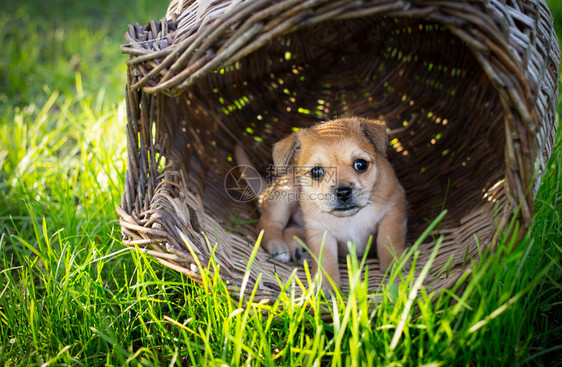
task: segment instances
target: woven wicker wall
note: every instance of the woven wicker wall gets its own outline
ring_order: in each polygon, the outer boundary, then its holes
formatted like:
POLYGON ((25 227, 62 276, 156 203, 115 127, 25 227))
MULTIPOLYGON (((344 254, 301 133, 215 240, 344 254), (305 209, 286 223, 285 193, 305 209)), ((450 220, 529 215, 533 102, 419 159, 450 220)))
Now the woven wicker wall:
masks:
MULTIPOLYGON (((502 232, 513 215, 520 219, 524 230, 531 222, 534 195, 533 178, 549 156, 555 132, 559 51, 547 6, 542 1, 498 2, 373 1, 365 3, 320 1, 245 1, 233 3, 226 1, 206 2, 172 1, 166 19, 145 26, 130 26, 122 51, 128 53, 129 167, 120 215, 125 244, 147 246, 159 261, 198 280, 191 251, 205 264, 211 252, 200 232, 204 232, 219 244, 216 255, 223 275, 236 290, 257 234, 251 219, 257 219, 255 203, 235 201, 224 188, 234 184, 227 173, 236 165, 229 159, 237 142, 243 144, 264 176, 271 161, 271 145, 292 131, 331 118, 352 115, 386 119, 390 129, 391 150, 389 157, 406 189, 410 206, 409 239, 411 243, 444 207, 449 211, 439 229, 446 239, 433 268, 449 267, 448 277, 440 273, 430 287, 450 286, 466 269, 466 258, 477 256, 476 239, 483 245, 492 244, 498 229, 502 232)), ((273 273, 286 280, 295 267, 270 261, 265 251, 260 251, 251 278, 252 282, 263 272, 260 293, 264 297, 274 297, 279 288, 273 273)), ((382 273, 374 271, 369 283, 374 287, 381 281, 382 273)), ((432 243, 423 245, 421 259, 428 258, 432 243)), ((375 258, 369 264, 377 270, 375 258)))

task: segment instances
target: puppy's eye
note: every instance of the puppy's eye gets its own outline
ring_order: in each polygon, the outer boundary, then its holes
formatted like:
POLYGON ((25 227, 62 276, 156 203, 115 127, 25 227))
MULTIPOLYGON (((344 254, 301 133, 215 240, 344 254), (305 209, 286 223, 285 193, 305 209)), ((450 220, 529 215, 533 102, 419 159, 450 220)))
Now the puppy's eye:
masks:
POLYGON ((321 180, 324 175, 324 171, 322 167, 318 166, 316 166, 312 168, 310 172, 311 178, 315 180, 321 180))
POLYGON ((362 159, 356 159, 353 164, 354 169, 359 172, 362 172, 366 170, 368 166, 368 162, 362 159))

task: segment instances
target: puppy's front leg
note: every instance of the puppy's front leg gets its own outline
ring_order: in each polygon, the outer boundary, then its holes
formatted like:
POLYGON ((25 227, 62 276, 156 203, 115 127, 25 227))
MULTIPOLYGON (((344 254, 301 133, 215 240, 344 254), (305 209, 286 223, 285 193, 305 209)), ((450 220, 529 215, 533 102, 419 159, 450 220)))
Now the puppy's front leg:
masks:
MULTIPOLYGON (((317 274, 319 270, 326 273, 338 287, 341 285, 341 280, 338 262, 338 246, 336 238, 323 228, 311 228, 307 227, 306 232, 307 244, 310 248, 316 258, 321 264, 316 261, 312 261, 312 272, 314 277, 317 274), (320 264, 321 270, 319 267, 320 264)), ((322 287, 326 291, 332 290, 330 283, 324 278, 322 287)))
POLYGON ((291 252, 288 245, 285 241, 283 233, 288 223, 290 218, 297 208, 298 202, 293 199, 295 189, 293 192, 286 190, 277 190, 273 189, 269 192, 265 191, 265 199, 261 208, 261 215, 258 224, 259 230, 264 230, 264 234, 262 239, 262 243, 267 251, 277 260, 283 262, 289 262, 291 259, 291 252))
POLYGON ((285 243, 283 235, 283 230, 287 223, 284 217, 284 210, 267 212, 268 215, 263 215, 260 219, 258 225, 260 229, 264 231, 262 242, 267 252, 272 255, 274 259, 283 262, 288 262, 292 259, 288 245, 285 243))
POLYGON ((393 259, 393 252, 399 257, 405 249, 405 223, 406 219, 405 214, 405 200, 400 200, 385 217, 384 216, 379 224, 377 239, 377 252, 380 262, 380 268, 382 272, 385 272, 393 259))

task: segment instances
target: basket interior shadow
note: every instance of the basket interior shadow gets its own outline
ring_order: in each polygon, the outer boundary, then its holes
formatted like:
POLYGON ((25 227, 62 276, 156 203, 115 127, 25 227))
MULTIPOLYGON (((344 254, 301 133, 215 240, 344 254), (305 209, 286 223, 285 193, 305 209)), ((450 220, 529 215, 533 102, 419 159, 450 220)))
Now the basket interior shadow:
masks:
MULTIPOLYGON (((549 156, 556 129, 554 115, 557 99, 558 47, 554 32, 543 26, 528 32, 533 16, 548 24, 548 7, 539 1, 540 8, 519 14, 515 30, 494 19, 484 7, 462 14, 456 5, 428 8, 412 7, 362 13, 358 8, 330 17, 314 8, 287 29, 277 31, 262 18, 254 33, 251 21, 243 18, 213 40, 205 31, 220 28, 233 10, 202 14, 212 18, 202 25, 187 21, 196 3, 182 9, 172 1, 167 18, 144 27, 131 25, 123 51, 130 54, 127 91, 129 165, 120 213, 125 244, 142 246, 160 262, 200 281, 194 256, 205 266, 213 253, 222 277, 230 286, 233 294, 237 294, 256 240, 256 202, 243 199, 233 157, 234 144, 241 143, 262 175, 267 176, 273 144, 293 131, 328 119, 352 115, 386 120, 390 139, 389 159, 406 191, 409 204, 408 241, 410 245, 443 209, 448 210, 437 232, 445 238, 432 267, 429 289, 449 287, 464 273, 483 246, 493 245, 498 231, 504 231, 512 218, 518 217, 524 230, 531 223, 534 175, 549 156), (530 32, 546 44, 532 43, 533 52, 513 42, 514 37, 530 32), (199 42, 194 51, 188 47, 199 42)), ((276 298, 282 283, 295 272, 304 280, 303 267, 276 262, 260 248, 250 272, 249 290, 258 282, 257 298, 276 298)), ((369 259, 369 287, 374 290, 383 279, 376 258, 369 259)), ((434 244, 429 240, 419 248, 421 264, 429 258, 434 244)), ((347 286, 345 263, 341 263, 344 292, 347 286)), ((272 14, 270 22, 283 23, 272 14)))

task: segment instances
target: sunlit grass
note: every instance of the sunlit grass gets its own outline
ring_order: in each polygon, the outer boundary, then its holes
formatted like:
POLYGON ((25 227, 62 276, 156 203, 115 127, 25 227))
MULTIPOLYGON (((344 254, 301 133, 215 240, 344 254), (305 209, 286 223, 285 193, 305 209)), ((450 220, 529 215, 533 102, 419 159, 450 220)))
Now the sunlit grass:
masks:
MULTIPOLYGON (((494 254, 483 250, 482 259, 455 289, 429 293, 421 284, 422 277, 406 271, 390 275, 400 279, 370 294, 360 274, 361 262, 350 261, 351 294, 327 300, 312 289, 303 299, 289 289, 272 303, 249 303, 231 298, 219 275, 204 271, 210 264, 200 264, 207 288, 196 285, 181 275, 163 267, 138 250, 123 248, 115 207, 120 203, 126 162, 125 131, 126 118, 122 91, 124 80, 123 58, 117 56, 122 29, 117 37, 108 34, 112 28, 108 24, 94 31, 77 23, 61 23, 51 28, 46 20, 31 12, 18 15, 1 14, 2 53, 0 125, 0 363, 6 365, 42 365, 46 364, 95 365, 105 364, 120 365, 342 365, 535 365, 549 363, 561 352, 562 236, 562 162, 560 136, 537 196, 535 222, 522 243, 515 247, 507 236, 494 254), (76 69, 67 64, 76 53, 86 65, 76 69), (328 310, 333 321, 322 320, 321 313, 328 310), (62 43, 55 46, 56 32, 62 32, 62 43), (18 23, 20 34, 5 28, 18 23), (31 50, 44 43, 43 52, 31 50), (97 59, 96 52, 108 57, 97 59)), ((417 255, 415 248, 409 254, 415 263, 417 255)))

